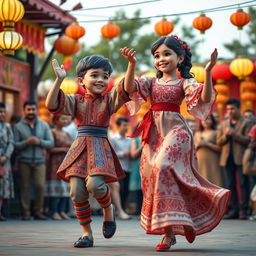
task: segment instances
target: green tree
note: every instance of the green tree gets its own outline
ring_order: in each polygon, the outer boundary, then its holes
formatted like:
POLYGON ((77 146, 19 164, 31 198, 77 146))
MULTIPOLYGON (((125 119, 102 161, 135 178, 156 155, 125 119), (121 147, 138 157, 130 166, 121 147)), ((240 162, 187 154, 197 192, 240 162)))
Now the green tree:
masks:
POLYGON ((256 9, 252 7, 249 8, 249 13, 251 17, 251 20, 249 24, 245 28, 249 39, 250 40, 246 43, 241 42, 241 39, 236 39, 229 43, 225 43, 224 46, 224 47, 232 53, 234 57, 237 57, 241 55, 248 56, 256 56, 256 9))

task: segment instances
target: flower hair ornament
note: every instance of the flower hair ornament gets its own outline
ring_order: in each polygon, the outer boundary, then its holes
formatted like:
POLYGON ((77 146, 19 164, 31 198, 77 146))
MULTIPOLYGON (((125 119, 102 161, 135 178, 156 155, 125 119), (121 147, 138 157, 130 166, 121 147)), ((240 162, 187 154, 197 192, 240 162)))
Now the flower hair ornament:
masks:
POLYGON ((186 50, 190 51, 190 47, 176 35, 172 35, 169 37, 172 37, 179 41, 183 49, 186 50))

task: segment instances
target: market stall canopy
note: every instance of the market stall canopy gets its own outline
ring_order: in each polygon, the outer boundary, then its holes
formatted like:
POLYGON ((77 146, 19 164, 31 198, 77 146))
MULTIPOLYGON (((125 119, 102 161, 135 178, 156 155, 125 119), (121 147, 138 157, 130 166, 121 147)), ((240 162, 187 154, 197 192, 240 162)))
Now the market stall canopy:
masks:
POLYGON ((23 19, 26 20, 39 24, 45 28, 54 28, 58 29, 59 28, 61 29, 65 27, 76 20, 76 18, 58 6, 47 0, 21 0, 24 6, 25 10, 25 14, 23 19))

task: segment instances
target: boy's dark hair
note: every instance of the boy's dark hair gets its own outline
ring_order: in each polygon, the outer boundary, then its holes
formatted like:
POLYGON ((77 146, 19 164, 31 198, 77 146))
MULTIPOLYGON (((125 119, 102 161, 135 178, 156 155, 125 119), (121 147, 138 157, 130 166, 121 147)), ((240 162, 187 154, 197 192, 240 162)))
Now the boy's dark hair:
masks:
MULTIPOLYGON (((190 50, 188 49, 184 49, 179 40, 174 37, 169 36, 163 37, 162 37, 152 44, 151 48, 151 52, 153 56, 155 52, 161 45, 165 45, 169 48, 173 50, 178 56, 184 56, 184 59, 182 63, 177 66, 178 70, 179 72, 180 70, 181 77, 188 79, 188 78, 192 78, 193 76, 190 72, 190 70, 192 66, 191 59, 192 55, 190 50)), ((156 73, 157 78, 161 78, 164 74, 160 71, 157 71, 157 75, 156 73)), ((183 41, 185 44, 187 43, 183 41)))
POLYGON ((225 105, 227 106, 228 105, 233 105, 237 107, 238 108, 240 108, 240 101, 239 100, 234 98, 230 98, 226 103, 225 105))
POLYGON ((32 100, 27 100, 29 101, 25 101, 23 105, 23 109, 28 105, 35 105, 37 108, 37 103, 36 102, 32 100))
POLYGON ((119 117, 116 121, 116 125, 119 126, 121 126, 122 122, 129 122, 129 119, 125 117, 119 117))
POLYGON ((0 103, 0 108, 4 108, 5 110, 6 106, 5 103, 1 102, 0 103))
POLYGON ((113 71, 113 69, 112 65, 108 59, 102 56, 98 55, 90 55, 92 56, 87 56, 80 60, 77 65, 76 67, 76 71, 77 77, 84 77, 84 76, 89 69, 96 69, 101 68, 107 72, 110 76, 113 71))

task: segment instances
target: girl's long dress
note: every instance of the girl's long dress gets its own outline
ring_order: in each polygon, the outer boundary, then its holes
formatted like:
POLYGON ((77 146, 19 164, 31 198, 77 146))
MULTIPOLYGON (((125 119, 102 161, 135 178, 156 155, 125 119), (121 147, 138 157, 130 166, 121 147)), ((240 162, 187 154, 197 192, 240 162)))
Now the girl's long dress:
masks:
MULTIPOLYGON (((153 121, 151 125, 149 141, 144 147, 141 160, 141 166, 140 170, 142 179, 142 187, 144 198, 141 217, 141 224, 147 234, 164 234, 164 228, 172 225, 173 233, 192 238, 198 235, 211 231, 221 220, 226 211, 229 202, 230 192, 213 184, 206 180, 198 174, 197 162, 192 133, 186 122, 180 113, 168 111, 153 111, 153 121)), ((179 80, 173 83, 165 84, 161 84, 157 79, 153 78, 142 77, 136 82, 138 91, 129 96, 133 101, 126 104, 132 115, 137 111, 142 103, 146 101, 147 97, 151 97, 151 104, 166 102, 180 105, 185 96, 185 98, 189 112, 198 118, 202 119, 206 119, 210 113, 215 100, 216 93, 213 90, 213 97, 209 103, 201 103, 200 94, 204 85, 198 83, 193 78, 179 80)))

